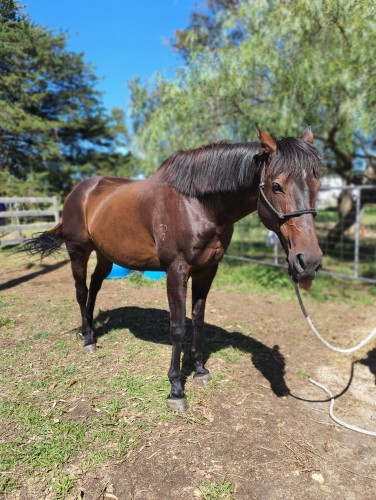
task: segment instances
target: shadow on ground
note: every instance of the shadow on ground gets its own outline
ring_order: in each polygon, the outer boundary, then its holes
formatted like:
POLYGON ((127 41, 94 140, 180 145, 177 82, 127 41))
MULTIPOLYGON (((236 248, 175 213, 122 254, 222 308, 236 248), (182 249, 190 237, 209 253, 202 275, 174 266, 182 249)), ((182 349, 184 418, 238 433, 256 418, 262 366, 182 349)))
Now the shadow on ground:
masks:
MULTIPOLYGON (((205 363, 212 354, 230 346, 243 352, 250 354, 253 365, 259 370, 268 382, 275 395, 280 397, 290 394, 284 378, 285 372, 285 361, 277 345, 271 348, 258 341, 239 332, 229 332, 217 326, 206 324, 204 349, 205 363)), ((128 329, 136 337, 145 341, 169 345, 169 315, 167 311, 152 308, 146 309, 135 307, 124 307, 101 313, 97 318, 99 325, 96 331, 97 337, 103 336, 116 328, 128 329)), ((189 350, 191 338, 192 324, 191 320, 187 318, 187 336, 183 347, 184 351, 182 365, 183 376, 187 377, 193 373, 193 367, 190 361, 189 350)))
POLYGON ((65 260, 51 265, 47 264, 47 265, 43 264, 41 269, 37 271, 21 276, 18 278, 12 279, 4 283, 0 284, 0 291, 6 290, 17 286, 21 284, 29 281, 41 275, 47 274, 64 266, 69 262, 69 260, 65 260))
POLYGON ((366 358, 359 360, 359 363, 364 365, 368 367, 370 371, 375 377, 375 385, 376 383, 376 348, 374 348, 367 353, 367 358, 366 358))

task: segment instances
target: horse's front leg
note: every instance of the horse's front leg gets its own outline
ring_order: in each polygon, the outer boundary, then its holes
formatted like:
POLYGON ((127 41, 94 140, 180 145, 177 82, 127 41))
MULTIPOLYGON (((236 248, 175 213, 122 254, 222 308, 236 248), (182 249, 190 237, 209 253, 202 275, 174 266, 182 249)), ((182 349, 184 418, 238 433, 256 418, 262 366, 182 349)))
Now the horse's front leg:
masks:
POLYGON ((218 266, 216 265, 197 275, 192 275, 192 312, 193 334, 191 352, 191 358, 195 367, 194 379, 196 383, 203 386, 212 380, 212 378, 208 370, 205 368, 202 349, 202 341, 204 325, 204 319, 206 300, 208 294, 212 283, 217 271, 218 266))
POLYGON ((168 398, 168 406, 172 409, 181 412, 187 411, 188 405, 184 392, 181 376, 181 361, 182 343, 186 329, 186 298, 188 275, 188 267, 186 262, 175 262, 167 269, 167 290, 170 312, 170 333, 172 344, 172 355, 170 368, 168 374, 169 379, 171 383, 171 392, 168 398))

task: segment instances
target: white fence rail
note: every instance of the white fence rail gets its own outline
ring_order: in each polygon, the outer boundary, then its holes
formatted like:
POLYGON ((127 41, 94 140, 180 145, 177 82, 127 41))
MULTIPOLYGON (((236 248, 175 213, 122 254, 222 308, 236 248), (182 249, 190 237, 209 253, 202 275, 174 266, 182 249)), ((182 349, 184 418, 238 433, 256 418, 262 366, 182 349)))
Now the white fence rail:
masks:
POLYGON ((51 197, 0 197, 0 233, 0 246, 7 246, 22 243, 33 232, 51 229, 59 220, 58 200, 56 196, 51 197))

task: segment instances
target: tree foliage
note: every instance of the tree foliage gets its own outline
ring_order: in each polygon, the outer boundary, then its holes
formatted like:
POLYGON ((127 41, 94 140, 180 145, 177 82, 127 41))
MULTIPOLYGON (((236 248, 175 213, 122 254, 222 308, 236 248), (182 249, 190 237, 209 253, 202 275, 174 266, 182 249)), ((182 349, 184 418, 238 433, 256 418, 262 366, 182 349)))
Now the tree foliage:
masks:
POLYGON ((2 0, 0 7, 0 166, 1 194, 17 194, 37 192, 66 192, 77 179, 95 173, 111 170, 115 159, 117 163, 117 171, 130 171, 130 156, 119 154, 117 147, 125 145, 126 133, 122 110, 114 110, 109 116, 103 109, 100 92, 96 90, 97 78, 91 66, 84 62, 83 55, 66 50, 66 34, 55 34, 47 29, 33 23, 23 12, 16 0, 2 0))
POLYGON ((328 169, 341 174, 347 181, 360 182, 355 172, 366 164, 370 179, 375 182, 376 155, 372 151, 375 141, 375 114, 376 100, 375 87, 376 69, 372 47, 376 46, 375 5, 371 0, 244 0, 211 0, 208 10, 195 13, 187 30, 178 31, 173 46, 184 56, 185 64, 171 81, 158 74, 153 83, 131 82, 132 112, 136 147, 153 167, 174 150, 199 145, 224 138, 239 141, 253 140, 255 120, 276 135, 297 135, 307 124, 311 125, 324 150, 328 169))
MULTIPOLYGON (((232 12, 235 16, 242 0, 206 0, 206 9, 200 8, 192 13, 190 17, 190 23, 187 29, 175 31, 175 39, 170 43, 188 63, 194 55, 198 46, 209 48, 213 51, 221 47, 222 43, 221 33, 224 26, 225 17, 220 15, 222 11, 232 12)), ((239 26, 227 32, 227 39, 231 39, 231 43, 239 43, 243 38, 244 31, 239 26)))

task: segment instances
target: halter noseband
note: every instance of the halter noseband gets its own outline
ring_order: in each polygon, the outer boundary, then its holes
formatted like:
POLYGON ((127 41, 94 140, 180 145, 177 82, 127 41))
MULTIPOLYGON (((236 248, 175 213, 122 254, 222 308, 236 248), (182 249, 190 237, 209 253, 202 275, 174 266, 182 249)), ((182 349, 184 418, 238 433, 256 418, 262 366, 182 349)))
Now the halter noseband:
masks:
POLYGON ((317 215, 317 212, 315 208, 311 208, 305 209, 284 213, 278 212, 267 198, 264 192, 265 183, 264 182, 265 173, 266 165, 266 160, 265 157, 262 166, 261 181, 259 185, 259 190, 260 196, 264 202, 271 211, 272 213, 276 215, 278 219, 280 224, 289 219, 295 217, 306 214, 310 214, 317 215))

